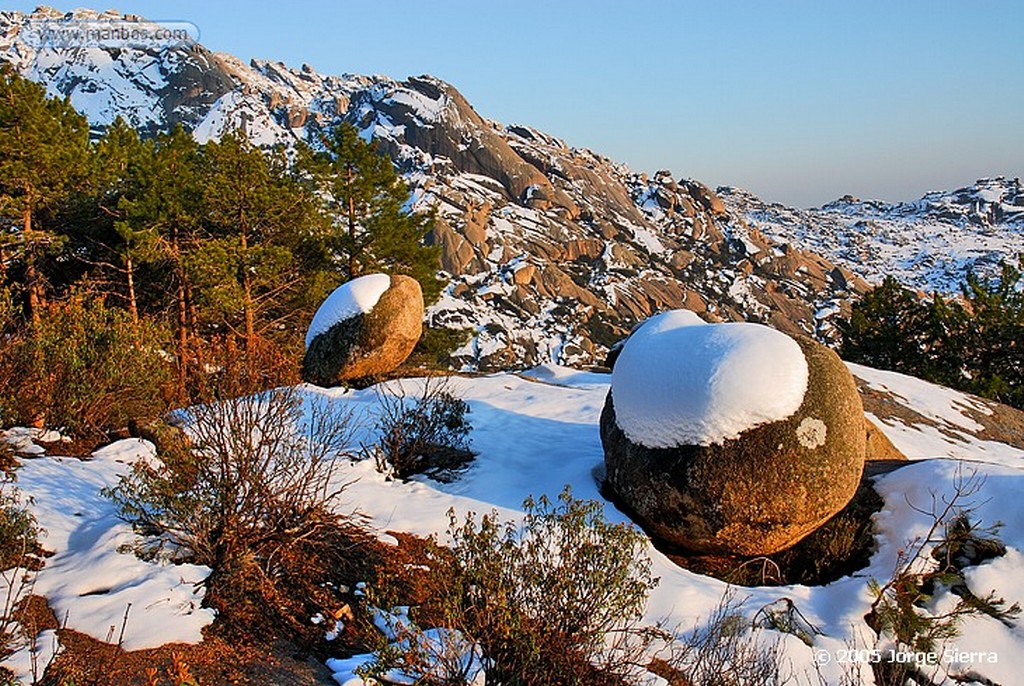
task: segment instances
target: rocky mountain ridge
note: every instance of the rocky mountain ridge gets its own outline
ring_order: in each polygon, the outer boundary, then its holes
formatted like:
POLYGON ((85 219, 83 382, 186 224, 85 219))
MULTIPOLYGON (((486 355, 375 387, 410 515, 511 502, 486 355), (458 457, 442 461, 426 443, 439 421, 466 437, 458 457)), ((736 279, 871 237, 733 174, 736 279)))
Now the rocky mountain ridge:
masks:
POLYGON ((731 187, 720 187, 716 191, 731 212, 776 241, 792 243, 827 256, 833 261, 873 283, 890 274, 906 284, 924 292, 958 293, 960 284, 969 269, 986 276, 997 274, 1000 259, 1019 263, 1024 250, 1024 186, 1019 178, 996 177, 980 179, 971 185, 950 191, 933 191, 912 202, 889 203, 846 196, 815 209, 795 209, 776 203, 767 203, 747 191, 731 187))
POLYGON ((201 142, 240 128, 259 146, 288 145, 302 139, 316 146, 324 130, 348 120, 386 151, 413 188, 413 209, 437 208, 438 222, 430 239, 442 248, 442 268, 449 285, 427 312, 428 325, 471 330, 472 338, 455 356, 457 365, 484 370, 552 362, 575 365, 601 363, 608 347, 648 315, 666 308, 687 307, 712 320, 751 320, 830 341, 835 337, 832 319, 869 288, 854 257, 843 253, 832 261, 827 242, 814 243, 811 223, 805 231, 781 231, 784 221, 762 221, 757 199, 733 188, 714 192, 697 180, 675 178, 669 171, 643 175, 585 148, 576 148, 529 126, 502 124, 482 118, 453 86, 428 75, 400 81, 382 76, 323 76, 305 64, 296 70, 278 62, 240 60, 193 43, 155 47, 106 45, 48 46, 33 43, 27 27, 40 20, 71 25, 83 21, 144 22, 138 18, 81 10, 66 14, 43 8, 30 15, 0 11, 0 58, 84 111, 97 134, 119 115, 149 135, 181 123, 201 142))

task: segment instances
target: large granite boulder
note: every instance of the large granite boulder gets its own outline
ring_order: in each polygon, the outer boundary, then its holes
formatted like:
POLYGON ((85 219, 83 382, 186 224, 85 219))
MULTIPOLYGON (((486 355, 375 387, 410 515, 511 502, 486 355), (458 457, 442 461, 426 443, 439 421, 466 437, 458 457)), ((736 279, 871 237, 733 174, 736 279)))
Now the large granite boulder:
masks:
POLYGON ((306 352, 303 363, 302 376, 305 381, 322 386, 340 385, 353 380, 371 377, 392 371, 406 360, 421 336, 424 311, 424 302, 421 288, 417 281, 409 277, 372 274, 347 282, 334 291, 324 302, 315 315, 306 338, 306 352))
POLYGON ((619 500, 652 536, 699 553, 753 556, 771 554, 794 544, 842 509, 856 492, 865 460, 865 424, 860 398, 852 376, 834 352, 806 338, 795 340, 767 327, 744 323, 704 324, 690 312, 674 311, 653 317, 631 334, 615 362, 612 384, 600 421, 608 485, 619 500))

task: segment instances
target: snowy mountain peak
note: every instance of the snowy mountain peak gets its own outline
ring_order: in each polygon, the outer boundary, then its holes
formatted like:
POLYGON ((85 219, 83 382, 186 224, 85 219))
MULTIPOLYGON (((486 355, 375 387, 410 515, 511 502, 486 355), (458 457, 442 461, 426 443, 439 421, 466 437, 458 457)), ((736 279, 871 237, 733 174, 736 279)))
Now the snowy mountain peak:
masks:
POLYGON ((892 203, 877 200, 865 201, 847 196, 822 206, 822 211, 881 218, 893 217, 940 221, 963 225, 972 224, 981 227, 989 227, 1002 223, 1015 224, 1024 223, 1024 189, 1019 178, 996 177, 980 179, 971 185, 951 191, 931 191, 917 201, 892 203))

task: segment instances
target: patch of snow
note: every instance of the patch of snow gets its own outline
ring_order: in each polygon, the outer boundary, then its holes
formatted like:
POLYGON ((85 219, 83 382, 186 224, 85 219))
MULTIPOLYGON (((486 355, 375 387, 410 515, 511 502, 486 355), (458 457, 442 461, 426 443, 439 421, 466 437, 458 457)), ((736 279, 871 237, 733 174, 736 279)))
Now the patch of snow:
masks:
POLYGON ((852 374, 875 390, 892 395, 896 401, 923 416, 928 423, 917 423, 897 417, 880 418, 870 413, 865 413, 886 435, 897 448, 911 459, 930 458, 949 458, 993 463, 1016 467, 1024 466, 1024 450, 1000 442, 979 437, 976 433, 984 429, 971 415, 990 415, 992 411, 980 398, 895 372, 879 370, 852 363, 846 363, 852 374))
POLYGON ((33 684, 40 683, 46 668, 62 651, 63 647, 59 642, 56 631, 49 629, 40 632, 34 639, 18 647, 0 663, 13 673, 15 683, 26 684, 33 684))
POLYGON ((101 494, 102 489, 115 486, 132 461, 156 459, 151 443, 127 438, 99 451, 95 459, 84 461, 72 458, 46 457, 25 461, 18 475, 17 488, 30 499, 29 508, 44 531, 40 541, 45 548, 56 552, 35 575, 34 592, 46 597, 58 618, 67 617, 67 626, 99 640, 117 640, 124 626, 123 646, 129 650, 152 648, 171 642, 196 643, 202 640, 202 628, 213 621, 214 611, 200 607, 205 592, 200 583, 211 573, 208 567, 185 564, 177 565, 142 561, 126 549, 139 539, 130 526, 118 518, 114 503, 101 494))
POLYGON ((385 102, 390 102, 404 105, 415 111, 419 119, 425 123, 434 123, 441 120, 447 100, 444 96, 437 100, 432 99, 420 92, 405 88, 396 90, 385 102))
POLYGON ((358 315, 370 312, 391 284, 391 278, 385 274, 370 274, 352 280, 341 285, 328 296, 318 309, 314 316, 306 335, 305 344, 307 349, 315 337, 325 332, 338 323, 358 315))
POLYGON ((991 414, 991 410, 981 402, 963 393, 944 387, 924 382, 919 379, 895 372, 876 369, 853 363, 846 363, 853 375, 868 383, 871 388, 895 396, 908 406, 912 407, 919 413, 942 424, 947 424, 971 432, 981 431, 985 428, 963 412, 970 411, 986 415, 991 414))
MULTIPOLYGON (((457 630, 441 628, 420 630, 408 616, 408 607, 398 607, 387 613, 377 608, 374 612, 374 625, 392 642, 390 646, 401 654, 410 654, 423 659, 426 665, 431 668, 431 680, 465 684, 469 686, 485 686, 486 680, 482 649, 457 630)), ((375 656, 371 654, 360 654, 343 660, 329 659, 326 664, 332 671, 334 680, 343 686, 370 686, 378 682, 361 678, 355 673, 361 668, 372 663, 375 656)), ((412 685, 423 682, 425 674, 394 669, 386 674, 387 683, 412 685)))
POLYGON ((0 437, 5 442, 17 453, 25 455, 40 455, 45 453, 45 448, 36 444, 35 440, 42 440, 43 430, 32 427, 12 427, 0 432, 0 437))
MULTIPOLYGON (((571 484, 574 497, 602 501, 605 518, 613 522, 629 522, 626 516, 602 499, 595 476, 604 460, 597 423, 611 376, 591 374, 551 364, 517 375, 505 373, 476 378, 453 378, 454 393, 470 403, 474 450, 480 453, 462 477, 451 483, 387 481, 369 461, 343 465, 336 478, 353 484, 345 491, 346 506, 365 513, 375 528, 438 536, 444 541, 449 507, 460 513, 497 511, 502 520, 521 521, 521 501, 528 495, 556 495, 565 484, 571 484)), ((872 601, 867 579, 889 579, 899 550, 921 531, 922 515, 908 506, 903 493, 910 493, 913 506, 927 507, 933 489, 937 498, 949 497, 957 461, 930 461, 909 465, 879 480, 886 504, 875 518, 878 547, 867 568, 823 587, 789 586, 744 589, 743 615, 750 620, 758 609, 787 597, 820 632, 810 648, 796 638, 759 628, 751 635, 766 646, 780 640, 780 649, 797 674, 809 675, 809 683, 816 683, 815 651, 829 651, 833 663, 820 669, 827 683, 838 683, 843 672, 835 657, 852 645, 874 640, 863 619, 872 601)), ((992 588, 1011 602, 1022 599, 1024 580, 1016 581, 1024 547, 1024 504, 1010 492, 1020 488, 1024 475, 1019 470, 978 463, 979 473, 988 476, 976 500, 986 503, 982 522, 1006 521, 1008 555, 969 571, 972 587, 982 593, 992 588)), ((681 569, 651 546, 652 574, 662 580, 649 596, 644 622, 662 621, 685 629, 702 625, 729 588, 726 583, 681 569)), ((1024 649, 1024 640, 994 620, 970 620, 971 641, 961 637, 953 642, 961 648, 990 642, 1009 666, 1024 649)), ((372 419, 377 400, 375 388, 346 392, 310 388, 310 392, 332 395, 372 419)), ((366 655, 330 662, 339 684, 366 686, 351 674, 374 656, 366 655)), ((415 394, 423 380, 402 380, 405 392, 415 394)), ((988 677, 1001 672, 986 672, 985 665, 974 665, 988 677)), ((393 383, 378 387, 383 393, 394 387, 393 383)))
POLYGON ((569 367, 552 364, 544 364, 521 373, 523 377, 536 380, 545 383, 572 388, 607 388, 611 380, 611 376, 607 374, 583 371, 569 367))
POLYGON ((799 345, 790 337, 762 325, 746 323, 706 324, 695 314, 685 310, 676 310, 654 316, 637 329, 626 342, 612 372, 612 387, 617 423, 630 440, 650 448, 668 448, 684 445, 710 445, 734 438, 746 430, 791 416, 802 404, 807 385, 808 365, 799 345))

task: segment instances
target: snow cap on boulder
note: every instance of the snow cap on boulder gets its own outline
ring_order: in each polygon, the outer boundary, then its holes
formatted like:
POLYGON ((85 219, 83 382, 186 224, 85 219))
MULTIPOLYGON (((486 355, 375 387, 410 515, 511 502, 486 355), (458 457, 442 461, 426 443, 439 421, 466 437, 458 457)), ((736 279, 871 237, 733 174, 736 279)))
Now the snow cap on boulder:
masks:
POLYGON ((316 336, 326 332, 335 324, 358 315, 370 312, 391 285, 391 277, 380 273, 362 276, 342 284, 331 293, 320 306, 314 316, 306 335, 305 345, 307 349, 316 336))
POLYGON ((617 357, 611 379, 617 423, 631 441, 649 448, 671 448, 683 445, 712 445, 731 439, 752 428, 789 417, 801 407, 807 387, 808 366, 801 348, 791 337, 763 325, 748 323, 705 324, 694 312, 675 309, 652 317, 634 331, 617 357))

